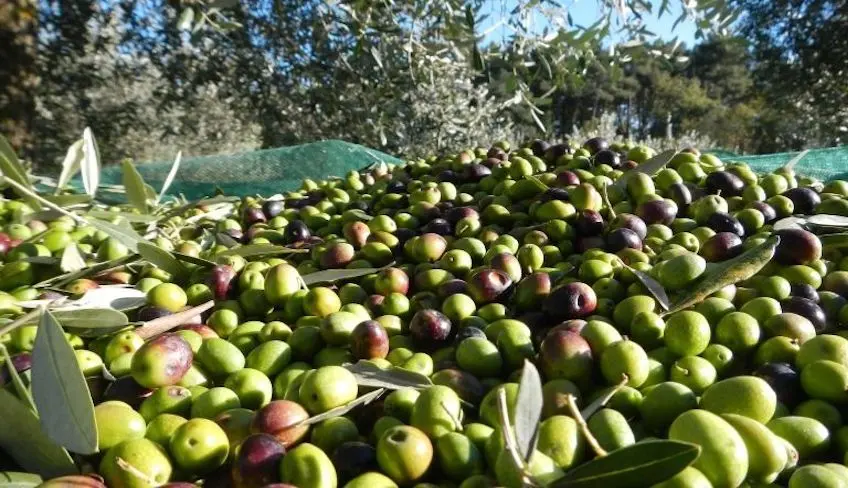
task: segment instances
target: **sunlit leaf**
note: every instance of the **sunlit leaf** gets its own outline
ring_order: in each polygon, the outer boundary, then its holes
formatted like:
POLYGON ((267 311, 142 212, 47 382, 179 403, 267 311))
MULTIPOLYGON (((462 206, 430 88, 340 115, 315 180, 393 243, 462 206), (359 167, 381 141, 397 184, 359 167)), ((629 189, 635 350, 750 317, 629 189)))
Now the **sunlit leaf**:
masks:
POLYGON ((83 157, 80 167, 82 178, 83 186, 87 194, 93 197, 95 196, 100 182, 100 157, 98 148, 93 134, 90 128, 86 127, 83 134, 83 157))

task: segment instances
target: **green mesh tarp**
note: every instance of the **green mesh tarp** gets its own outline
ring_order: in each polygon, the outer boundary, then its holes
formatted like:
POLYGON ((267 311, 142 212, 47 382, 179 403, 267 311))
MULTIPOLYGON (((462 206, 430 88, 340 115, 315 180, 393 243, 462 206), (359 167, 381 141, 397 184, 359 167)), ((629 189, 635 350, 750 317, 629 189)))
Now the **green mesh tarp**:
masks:
MULTIPOLYGON (((177 174, 167 193, 173 195, 182 195, 191 200, 213 195, 219 189, 226 195, 240 196, 257 195, 268 196, 286 191, 297 190, 304 179, 322 180, 333 176, 342 177, 349 172, 362 169, 374 163, 398 164, 402 161, 387 154, 359 145, 336 140, 330 140, 295 146, 230 155, 219 155, 187 158, 182 161, 177 174)), ((146 182, 158 192, 172 167, 172 162, 160 162, 140 163, 136 165, 146 182)), ((108 185, 122 185, 122 170, 120 164, 103 168, 100 183, 108 185)), ((104 194, 99 197, 112 197, 104 194)))
MULTIPOLYGON (((795 171, 801 174, 811 176, 824 181, 835 179, 848 179, 848 145, 835 147, 809 150, 795 165, 795 171)), ((730 152, 720 150, 716 150, 711 152, 724 161, 741 161, 746 163, 758 172, 769 172, 782 166, 802 152, 792 152, 757 155, 736 155, 730 152)))
MULTIPOLYGON (((358 145, 335 140, 331 140, 288 147, 231 155, 218 155, 183 159, 178 173, 168 192, 172 195, 182 195, 191 200, 213 195, 220 189, 224 194, 236 196, 260 195, 267 196, 300 188, 303 179, 321 180, 330 177, 342 177, 351 170, 359 170, 375 163, 399 164, 400 160, 387 154, 358 145)), ((848 179, 848 146, 810 150, 795 166, 797 172, 823 180, 848 179)), ((793 152, 758 155, 739 155, 719 149, 710 151, 724 161, 743 161, 759 172, 769 172, 782 166, 800 153, 793 152)), ((158 191, 171 168, 172 162, 150 162, 136 165, 146 182, 158 191)), ((122 173, 120 164, 102 169, 101 182, 107 185, 121 185, 122 173)), ((103 190, 97 197, 109 201, 122 201, 122 196, 103 190)), ((78 177, 74 186, 81 188, 78 177)))

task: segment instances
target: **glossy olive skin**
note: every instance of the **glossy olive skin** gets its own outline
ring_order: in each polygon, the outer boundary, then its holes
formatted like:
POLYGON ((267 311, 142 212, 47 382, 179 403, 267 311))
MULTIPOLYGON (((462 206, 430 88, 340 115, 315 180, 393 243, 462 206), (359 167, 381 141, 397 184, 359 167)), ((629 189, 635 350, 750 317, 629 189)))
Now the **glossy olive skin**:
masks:
POLYGON ((587 341, 575 332, 561 329, 549 333, 540 346, 539 359, 542 369, 549 379, 561 378, 581 383, 587 381, 592 371, 593 361, 591 349, 587 341))
POLYGON ((803 229, 781 229, 775 233, 780 239, 774 257, 777 262, 785 265, 806 264, 821 258, 822 250, 821 242, 817 236, 803 229))
POLYGON ((565 320, 585 317, 591 315, 595 310, 597 306, 597 296, 594 290, 589 285, 579 282, 574 282, 555 289, 550 294, 545 300, 542 307, 545 313, 555 321, 561 321, 565 320))
POLYGON ((619 228, 610 232, 606 237, 606 249, 610 252, 617 252, 627 248, 641 250, 643 246, 638 234, 633 230, 626 228, 619 228))
POLYGON ((154 388, 176 384, 185 374, 192 365, 193 353, 189 344, 178 334, 169 333, 161 335, 146 343, 132 356, 132 376, 142 386, 154 388))
POLYGON ((228 265, 217 265, 211 269, 206 282, 212 291, 216 300, 226 300, 233 291, 235 283, 233 281, 236 276, 235 269, 228 265))
POLYGON ((389 339, 388 334, 385 329, 379 322, 372 320, 367 320, 357 325, 353 330, 351 336, 351 351, 356 359, 364 359, 385 358, 389 351, 389 339))
POLYGON ((705 187, 708 193, 715 194, 720 193, 723 197, 740 196, 744 187, 744 182, 736 175, 727 171, 717 171, 709 174, 705 180, 705 187))
POLYGON ((469 295, 479 304, 501 301, 506 296, 506 292, 512 287, 512 279, 503 271, 497 269, 487 268, 474 273, 467 279, 469 295))
POLYGON ((668 225, 672 223, 676 215, 676 210, 667 202, 663 200, 652 200, 654 201, 645 202, 639 205, 636 210, 636 215, 640 217, 646 224, 663 224, 668 225))
POLYGON ((740 235, 734 232, 719 232, 708 239, 704 243, 698 253, 709 262, 720 262, 738 256, 743 251, 742 242, 740 235))
POLYGON ((409 327, 410 334, 415 344, 426 350, 433 350, 439 347, 446 345, 451 341, 454 330, 452 322, 445 315, 438 311, 430 309, 426 309, 420 311, 415 314, 410 322, 409 327))
POLYGON ((781 302, 781 307, 783 311, 798 314, 810 320, 816 329, 817 333, 821 333, 825 330, 827 318, 823 309, 817 304, 809 299, 796 296, 791 296, 781 302))
POLYGON ((804 187, 796 187, 788 190, 782 194, 793 202, 794 207, 794 211, 796 214, 807 215, 813 214, 817 205, 821 203, 821 196, 812 189, 804 187))
POLYGON ((251 425, 251 431, 255 433, 263 433, 272 435, 278 439, 285 448, 292 446, 305 437, 310 427, 304 425, 294 426, 309 417, 308 413, 300 404, 286 400, 275 400, 257 411, 251 425))
POLYGON ((253 434, 245 439, 241 444, 237 455, 231 466, 231 475, 234 488, 260 488, 277 481, 278 467, 280 461, 287 451, 277 438, 268 434, 253 434))

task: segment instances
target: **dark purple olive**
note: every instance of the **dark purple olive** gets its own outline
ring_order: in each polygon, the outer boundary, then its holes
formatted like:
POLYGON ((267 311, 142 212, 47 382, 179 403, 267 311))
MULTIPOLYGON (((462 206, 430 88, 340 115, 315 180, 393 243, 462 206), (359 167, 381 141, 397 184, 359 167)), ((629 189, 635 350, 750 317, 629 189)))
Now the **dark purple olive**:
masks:
POLYGON ((777 217, 776 210, 772 206, 765 202, 754 201, 750 203, 747 207, 758 210, 764 217, 766 224, 773 222, 777 217))
POLYGON ((606 239, 607 250, 610 252, 617 252, 626 248, 630 248, 638 250, 642 250, 642 241, 639 237, 636 232, 627 228, 620 228, 612 230, 607 236, 606 239))
POLYGON ((437 295, 443 299, 455 294, 467 294, 468 290, 468 284, 464 281, 460 279, 451 279, 439 285, 437 289, 437 295))
POLYGON ((224 229, 223 234, 224 234, 237 241, 242 241, 244 234, 241 229, 234 228, 224 229))
POLYGON ((806 298, 795 296, 791 296, 781 302, 782 311, 786 313, 794 313, 802 316, 806 318, 812 323, 815 328, 817 333, 822 333, 826 327, 826 316, 824 310, 815 302, 806 298))
POLYGON ((230 265, 217 265, 211 270, 207 280, 207 285, 211 289, 215 299, 221 301, 227 299, 234 289, 236 272, 230 265))
POLYGON ((701 247, 699 253, 707 262, 718 262, 727 260, 739 255, 743 250, 741 237, 735 233, 725 232, 719 232, 707 239, 701 247))
POLYGON ((250 226, 257 223, 263 223, 267 221, 265 214, 261 208, 249 207, 244 210, 243 215, 243 220, 247 226, 250 226))
POLYGON ((382 315, 382 307, 385 300, 385 296, 378 294, 371 294, 366 300, 364 306, 369 310, 370 314, 374 317, 382 315))
POLYGON ((508 156, 506 152, 502 149, 498 147, 493 147, 488 150, 487 154, 487 158, 491 158, 498 159, 502 161, 506 160, 508 156))
POLYGON ((819 303, 820 299, 818 293, 814 287, 808 284, 804 283, 793 283, 791 286, 791 296, 803 298, 807 299, 815 303, 819 303))
POLYGON ((486 167, 490 169, 497 167, 503 164, 503 160, 496 158, 486 158, 481 164, 486 167))
POLYGON ((774 258, 778 263, 786 265, 807 264, 821 258, 822 250, 821 240, 814 234, 802 229, 792 229, 782 229, 774 233, 780 237, 780 241, 775 252, 774 258))
POLYGON ((467 218, 479 219, 479 212, 472 207, 465 206, 463 207, 454 207, 447 211, 444 215, 446 220, 452 224, 456 224, 459 220, 467 218))
POLYGON ((136 410, 144 400, 152 395, 153 389, 143 387, 135 381, 132 376, 125 376, 118 379, 110 384, 105 391, 103 397, 103 401, 116 400, 126 403, 136 410))
POLYGON ((307 199, 303 198, 296 199, 290 199, 285 201, 285 207, 293 209, 300 209, 304 207, 308 204, 307 199))
POLYGON ((537 197, 539 202, 545 202, 554 200, 565 201, 569 201, 570 198, 566 190, 562 188, 550 188, 537 197))
POLYGON ((692 201, 696 201, 701 198, 707 195, 706 191, 701 187, 694 183, 690 182, 685 182, 684 185, 688 188, 690 192, 692 197, 692 201))
POLYGON ((389 351, 389 337, 385 329, 380 322, 373 320, 366 320, 357 325, 353 330, 351 334, 351 351, 355 359, 366 359, 385 358, 389 351))
POLYGON ((551 145, 545 153, 544 158, 547 162, 552 163, 556 162, 559 158, 566 154, 569 154, 573 152, 572 148, 566 143, 558 144, 551 145))
POLYGON ((443 236, 447 235, 451 235, 453 232, 452 226, 447 220, 440 218, 435 218, 426 224, 422 229, 423 232, 428 233, 433 233, 438 234, 443 236))
POLYGON ((231 467, 231 476, 234 488, 261 488, 278 480, 279 463, 287 451, 282 443, 273 435, 262 433, 249 435, 240 445, 231 467))
POLYGON ((332 463, 336 470, 340 484, 349 481, 366 472, 378 470, 376 449, 368 443, 356 441, 350 441, 340 444, 332 454, 332 463))
POLYGON ((347 204, 347 210, 356 210, 365 211, 365 212, 369 211, 369 205, 367 201, 361 200, 355 200, 347 204))
POLYGON ((604 164, 608 165, 617 170, 621 165, 621 159, 618 153, 608 149, 606 149, 597 152, 594 156, 595 165, 604 164))
POLYGON ((285 244, 291 244, 306 241, 313 235, 307 225, 302 220, 293 220, 286 226, 283 233, 284 235, 283 239, 285 244))
POLYGON ((712 194, 716 194, 720 193, 723 197, 740 196, 744 188, 744 181, 737 175, 727 171, 716 171, 706 176, 705 183, 705 187, 708 193, 712 194))
POLYGON ((467 326, 459 328, 459 329, 455 338, 454 343, 458 345, 461 342, 466 339, 476 337, 485 338, 487 337, 484 331, 474 326, 467 326))
POLYGON ((173 313, 163 308, 157 307, 152 305, 148 305, 138 310, 137 315, 138 320, 144 322, 172 315, 173 313))
POLYGON ((588 343, 579 333, 565 330, 560 330, 548 334, 539 347, 539 362, 543 371, 548 378, 562 378, 581 383, 589 379, 593 366, 593 359, 591 349, 588 343))
POLYGON ((553 290, 543 303, 543 311, 554 320, 561 321, 585 317, 594 313, 597 306, 597 297, 595 292, 590 285, 580 282, 572 282, 553 290))
POLYGON ((598 211, 587 209, 581 211, 576 217, 574 224, 578 234, 582 236, 596 236, 602 234, 604 227, 604 219, 598 211))
POLYGON ((420 347, 427 350, 433 350, 448 344, 450 341, 453 328, 451 321, 443 314, 436 310, 426 309, 420 311, 415 314, 410 322, 409 327, 410 334, 415 344, 420 347))
POLYGON ((728 232, 743 237, 745 233, 744 228, 740 222, 734 217, 726 213, 720 212, 715 212, 707 218, 706 226, 718 233, 728 232))
POLYGON ((269 219, 273 218, 280 214, 284 209, 285 205, 283 200, 266 200, 262 206, 262 210, 268 220, 269 219))
POLYGON ((654 200, 640 204, 636 210, 636 214, 647 224, 663 224, 668 225, 672 223, 676 215, 676 209, 670 204, 664 200, 654 200))
POLYGON ((617 214, 615 219, 610 224, 613 229, 620 228, 625 228, 633 231, 636 233, 640 240, 645 240, 647 233, 647 226, 641 218, 635 215, 627 213, 617 214))
POLYGON ((677 204, 679 208, 686 208, 692 201, 692 194, 690 189, 684 183, 672 183, 667 190, 667 197, 673 200, 677 204))
POLYGON ((594 155, 602 151, 609 149, 609 142, 605 139, 600 137, 596 137, 588 140, 584 143, 583 148, 587 150, 590 154, 594 155))
POLYGON ((564 170, 557 174, 557 181, 561 184, 567 186, 575 186, 580 184, 580 180, 576 173, 568 170, 564 170))
POLYGON ((776 394, 778 401, 791 408, 801 401, 804 397, 799 374, 790 364, 784 363, 768 363, 761 366, 755 370, 754 375, 763 379, 770 385, 776 394))
POLYGON ((447 169, 440 172, 436 177, 438 181, 443 182, 457 183, 459 180, 457 173, 449 169, 447 169))
POLYGON ((539 157, 543 157, 550 148, 551 147, 549 143, 543 140, 536 139, 530 143, 530 148, 535 156, 539 157))
POLYGON ((603 249, 605 246, 605 239, 601 236, 585 236, 583 237, 579 237, 576 239, 575 246, 576 250, 581 253, 591 249, 603 249))
POLYGON ((499 269, 485 268, 474 273, 467 279, 469 296, 478 304, 483 304, 498 301, 505 296, 507 292, 513 283, 509 275, 505 272, 499 269))
MULTIPOLYGON (((17 373, 22 373, 32 368, 32 355, 28 352, 22 352, 11 356, 11 361, 17 373)), ((10 373, 5 363, 0 363, 0 387, 6 384, 10 381, 11 377, 10 373)))
POLYGON ((787 190, 783 195, 793 201, 795 214, 809 215, 814 213, 815 207, 821 203, 821 199, 820 195, 810 188, 802 187, 798 187, 787 190))
POLYGON ((394 193, 401 194, 406 192, 406 184, 400 181, 392 181, 387 184, 386 193, 394 193))
POLYGON ((478 182, 485 177, 491 175, 491 169, 485 165, 476 163, 468 164, 464 169, 463 174, 463 179, 467 182, 474 183, 478 182))

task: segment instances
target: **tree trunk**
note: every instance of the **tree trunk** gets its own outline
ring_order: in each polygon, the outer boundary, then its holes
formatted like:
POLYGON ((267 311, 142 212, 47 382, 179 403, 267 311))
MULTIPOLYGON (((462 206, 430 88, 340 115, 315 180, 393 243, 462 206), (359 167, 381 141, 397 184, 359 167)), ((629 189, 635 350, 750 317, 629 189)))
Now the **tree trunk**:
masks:
POLYGON ((36 63, 37 47, 36 43, 37 15, 36 0, 1 0, 0 5, 0 47, 0 85, 0 133, 7 137, 17 152, 24 153, 31 148, 33 126, 35 115, 35 92, 38 82, 36 63))

